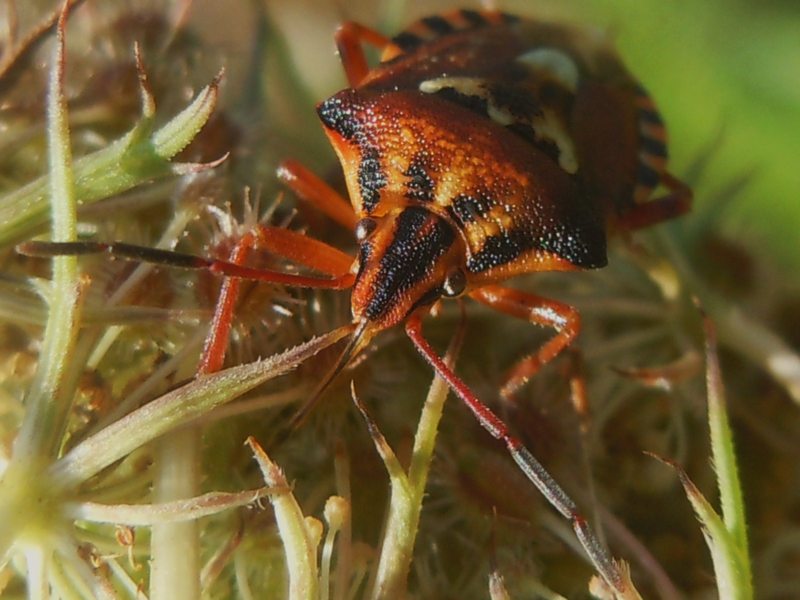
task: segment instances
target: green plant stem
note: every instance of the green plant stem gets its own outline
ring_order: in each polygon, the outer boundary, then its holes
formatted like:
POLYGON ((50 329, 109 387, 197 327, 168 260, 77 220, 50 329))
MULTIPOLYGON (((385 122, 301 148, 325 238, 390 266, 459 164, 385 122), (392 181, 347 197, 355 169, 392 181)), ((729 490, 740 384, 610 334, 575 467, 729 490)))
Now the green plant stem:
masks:
POLYGON ((25 551, 25 559, 27 571, 27 582, 28 600, 45 600, 48 596, 48 582, 45 575, 47 571, 47 564, 50 558, 49 553, 40 547, 29 545, 25 551))
MULTIPOLYGON (((352 514, 348 514, 344 521, 337 539, 337 557, 335 569, 333 591, 333 600, 344 600, 347 596, 347 590, 353 567, 352 514)), ((350 461, 343 443, 339 442, 336 447, 334 463, 335 469, 336 488, 337 492, 346 502, 348 506, 348 513, 352 510, 352 499, 350 483, 350 461)))
MULTIPOLYGON (((444 381, 437 375, 433 381, 424 404, 415 436, 411 462, 407 477, 391 453, 391 460, 384 459, 390 474, 391 490, 389 509, 379 562, 371 595, 372 599, 399 598, 405 597, 408 573, 410 568, 428 475, 433 455, 438 428, 449 389, 444 381)), ((448 363, 453 352, 448 352, 448 363)))
MULTIPOLYGON (((49 308, 40 358, 36 373, 24 401, 26 408, 24 420, 14 448, 14 460, 35 462, 58 454, 72 401, 72 391, 77 382, 78 373, 70 369, 69 358, 74 347, 79 326, 79 279, 76 256, 61 256, 53 259, 53 277, 49 308)), ((63 93, 64 63, 64 29, 66 16, 62 14, 58 29, 58 40, 55 48, 49 83, 47 105, 49 174, 46 198, 50 199, 53 239, 57 241, 74 241, 76 234, 76 201, 72 168, 67 108, 63 93)), ((47 209, 42 202, 43 212, 47 209)))
MULTIPOLYGON (((194 600, 200 597, 200 564, 197 521, 189 520, 153 524, 151 532, 151 563, 150 596, 151 600, 194 600)), ((200 432, 195 428, 188 428, 161 439, 157 445, 154 484, 154 498, 156 502, 166 502, 193 497, 198 492, 200 475, 197 462, 200 432)))

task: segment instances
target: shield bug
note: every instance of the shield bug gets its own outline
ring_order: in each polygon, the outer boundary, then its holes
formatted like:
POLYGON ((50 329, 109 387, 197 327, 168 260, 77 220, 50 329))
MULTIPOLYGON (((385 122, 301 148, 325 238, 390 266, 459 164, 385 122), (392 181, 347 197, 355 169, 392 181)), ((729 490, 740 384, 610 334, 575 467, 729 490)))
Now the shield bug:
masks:
MULTIPOLYGON (((356 258, 306 235, 262 225, 239 241, 229 261, 145 249, 121 243, 23 244, 22 252, 39 255, 106 251, 122 257, 209 270, 221 275, 318 288, 351 289, 352 335, 327 383, 380 331, 402 323, 417 350, 462 400, 489 434, 502 441, 519 467, 572 526, 600 575, 620 592, 625 586, 620 570, 594 534, 572 500, 506 426, 443 361, 423 337, 422 320, 441 299, 465 296, 511 316, 554 329, 556 334, 537 351, 514 365, 500 392, 507 397, 572 343, 580 331, 579 313, 566 304, 498 285, 513 276, 540 271, 571 271, 606 266, 608 236, 646 227, 685 213, 691 205, 691 191, 666 171, 666 129, 651 99, 604 39, 578 28, 520 18, 495 11, 461 10, 420 19, 392 38, 355 23, 344 23, 335 36, 349 86, 317 105, 318 116, 342 165, 350 202, 294 160, 282 163, 278 175, 297 195, 354 232, 359 247, 356 258), (313 269, 325 276, 308 276, 248 268, 244 263, 248 251, 257 246, 313 269), (365 43, 381 51, 380 63, 370 68, 363 49, 365 43)), ((220 301, 205 350, 202 370, 210 371, 222 364, 234 302, 220 301)))

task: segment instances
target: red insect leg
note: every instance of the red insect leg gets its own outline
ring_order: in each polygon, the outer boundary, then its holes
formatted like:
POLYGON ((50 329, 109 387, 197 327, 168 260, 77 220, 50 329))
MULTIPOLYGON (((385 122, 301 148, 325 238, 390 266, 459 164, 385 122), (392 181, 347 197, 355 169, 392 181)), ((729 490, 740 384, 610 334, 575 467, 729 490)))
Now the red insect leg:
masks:
POLYGON ((406 333, 426 360, 468 407, 482 426, 494 437, 504 442, 509 453, 523 472, 545 497, 570 523, 596 570, 611 586, 620 591, 625 587, 622 576, 616 564, 595 535, 584 517, 579 513, 575 503, 531 453, 519 440, 511 435, 505 423, 480 401, 468 387, 446 364, 436 353, 423 336, 422 331, 422 321, 420 315, 413 315, 406 323, 406 333))
POLYGON ((351 205, 326 183, 311 171, 295 160, 286 160, 280 164, 277 173, 280 180, 285 184, 302 200, 313 204, 322 212, 336 222, 352 231, 355 227, 357 218, 351 205))
MULTIPOLYGON (((305 287, 318 287, 340 289, 352 286, 354 278, 350 271, 353 260, 350 256, 331 246, 302 234, 284 228, 260 225, 241 237, 231 252, 229 260, 225 265, 229 274, 233 271, 226 265, 233 265, 242 269, 249 253, 253 249, 264 250, 283 257, 291 261, 311 268, 334 277, 330 279, 303 277, 305 287)), ((248 269, 245 275, 227 277, 223 283, 201 357, 198 374, 212 373, 222 368, 233 318, 233 314, 240 287, 240 278, 261 279, 258 274, 263 273, 272 278, 273 272, 256 269, 248 269)))
POLYGON ((202 269, 228 278, 223 285, 201 358, 198 374, 219 371, 223 362, 239 286, 238 278, 312 288, 344 289, 352 286, 355 278, 350 271, 353 259, 342 251, 302 234, 282 228, 260 225, 246 234, 237 242, 228 261, 120 242, 53 242, 33 241, 20 244, 16 250, 22 254, 32 256, 81 255, 103 253, 122 259, 162 265, 177 268, 202 269), (244 266, 248 252, 256 248, 268 251, 294 262, 314 269, 331 277, 307 276, 244 266))
MULTIPOLYGON (((227 348, 232 321, 232 315, 241 285, 241 280, 237 278, 225 278, 222 284, 208 332, 206 336, 197 371, 197 376, 217 372, 222 368, 227 348)), ((229 260, 236 264, 243 264, 250 248, 240 240, 230 253, 229 260)))
POLYGON ((356 88, 365 77, 369 70, 362 44, 367 43, 382 51, 393 44, 391 39, 376 31, 354 22, 344 22, 337 30, 334 37, 350 88, 356 88))
POLYGON ((634 230, 644 228, 675 218, 688 212, 691 207, 693 194, 689 186, 665 172, 661 177, 661 183, 671 192, 667 195, 635 206, 618 220, 618 227, 624 230, 634 230))
POLYGON ((549 362, 571 344, 580 331, 580 317, 575 309, 565 304, 538 296, 499 286, 489 285, 469 293, 472 298, 503 313, 540 325, 551 327, 557 331, 556 335, 542 346, 536 353, 523 358, 510 369, 501 388, 502 397, 509 398, 523 385, 545 364, 549 362))
MULTIPOLYGON (((213 271, 228 276, 222 286, 202 355, 198 372, 207 373, 219 370, 223 363, 233 318, 233 313, 240 286, 239 278, 274 281, 298 286, 339 289, 351 287, 355 281, 351 270, 353 258, 331 246, 302 234, 283 228, 261 225, 239 240, 231 253, 228 263, 216 262, 209 268, 213 271), (285 274, 294 280, 278 281, 276 274, 244 266, 249 251, 255 248, 268 251, 294 262, 332 276, 333 280, 285 274)), ((312 204, 336 222, 352 230, 356 224, 357 218, 350 204, 326 183, 297 161, 285 160, 278 168, 277 175, 299 198, 312 204)))

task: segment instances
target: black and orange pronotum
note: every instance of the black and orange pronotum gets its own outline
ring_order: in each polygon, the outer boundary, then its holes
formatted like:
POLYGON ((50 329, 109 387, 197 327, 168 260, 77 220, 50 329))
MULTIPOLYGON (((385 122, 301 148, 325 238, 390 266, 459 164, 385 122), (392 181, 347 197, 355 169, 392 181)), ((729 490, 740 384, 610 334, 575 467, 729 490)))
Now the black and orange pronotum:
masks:
POLYGON ((495 11, 459 10, 418 20, 392 39, 356 23, 344 23, 334 35, 350 86, 317 105, 317 112, 343 168, 350 202, 294 160, 282 163, 278 175, 297 195, 354 232, 359 249, 355 258, 322 242, 283 228, 260 225, 239 240, 228 261, 142 248, 118 242, 26 243, 19 250, 36 255, 106 252, 122 257, 210 271, 227 277, 203 354, 202 373, 218 369, 224 358, 239 278, 316 288, 351 289, 352 335, 330 379, 379 332, 401 323, 418 351, 461 399, 490 434, 503 442, 520 468, 572 526, 600 575, 619 591, 625 586, 619 569, 570 498, 506 426, 439 357, 423 336, 422 320, 441 299, 466 296, 498 311, 555 330, 553 338, 512 367, 500 393, 508 396, 573 342, 581 329, 578 312, 566 304, 498 285, 510 277, 531 272, 594 269, 607 265, 607 237, 655 224, 688 211, 692 192, 668 173, 665 128, 651 98, 602 37, 578 28, 517 17, 495 11), (258 247, 315 270, 319 275, 290 274, 246 267, 247 253, 258 247), (370 68, 363 49, 365 43, 381 51, 380 63, 370 68))

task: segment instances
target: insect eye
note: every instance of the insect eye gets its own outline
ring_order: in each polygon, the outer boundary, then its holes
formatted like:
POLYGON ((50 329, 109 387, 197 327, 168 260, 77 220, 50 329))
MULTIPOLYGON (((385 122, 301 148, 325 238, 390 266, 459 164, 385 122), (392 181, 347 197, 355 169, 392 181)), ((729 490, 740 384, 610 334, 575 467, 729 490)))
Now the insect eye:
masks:
POLYGON ((358 242, 364 242, 375 229, 377 225, 376 220, 369 218, 364 218, 359 220, 355 228, 355 237, 358 242))
POLYGON ((456 268, 447 275, 443 284, 443 295, 447 297, 456 297, 462 294, 466 287, 466 276, 464 272, 461 268, 456 268))

